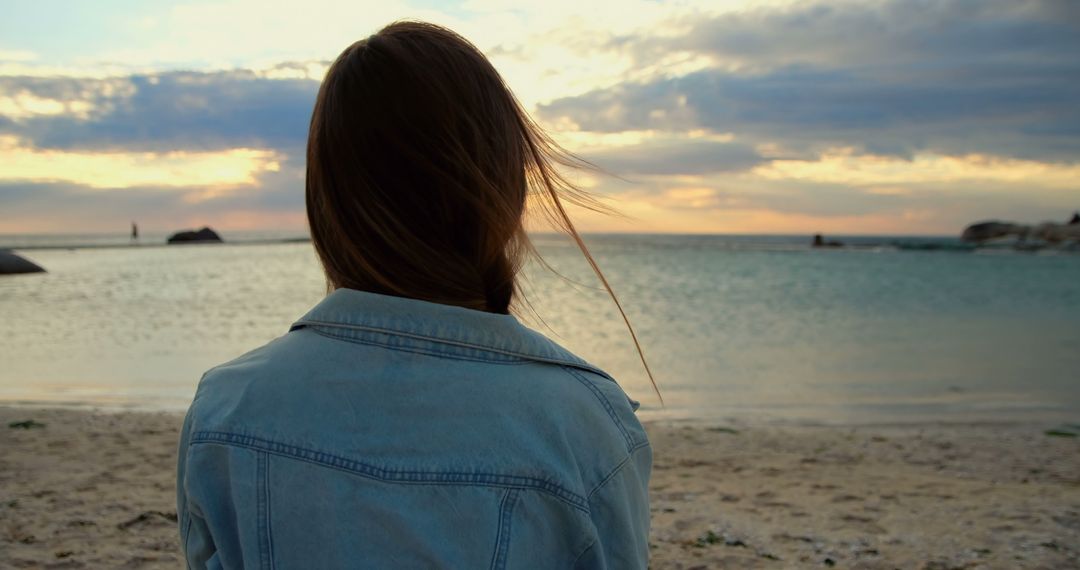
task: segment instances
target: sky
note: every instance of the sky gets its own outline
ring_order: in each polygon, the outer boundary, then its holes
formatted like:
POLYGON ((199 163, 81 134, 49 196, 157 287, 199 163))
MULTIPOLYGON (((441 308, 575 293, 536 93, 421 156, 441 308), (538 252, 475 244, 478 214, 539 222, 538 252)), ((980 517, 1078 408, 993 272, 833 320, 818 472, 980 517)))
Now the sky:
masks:
POLYGON ((0 24, 0 233, 126 232, 134 219, 145 233, 208 225, 221 230, 304 230, 304 147, 313 100, 328 63, 347 45, 398 19, 418 19, 449 26, 482 48, 532 115, 559 143, 616 176, 579 171, 569 177, 625 214, 614 217, 575 210, 579 229, 592 232, 904 234, 954 235, 976 220, 1065 221, 1080 205, 1080 3, 1073 0, 618 1, 532 0, 522 2, 409 0, 280 2, 272 0, 183 1, 129 0, 4 0, 0 24))

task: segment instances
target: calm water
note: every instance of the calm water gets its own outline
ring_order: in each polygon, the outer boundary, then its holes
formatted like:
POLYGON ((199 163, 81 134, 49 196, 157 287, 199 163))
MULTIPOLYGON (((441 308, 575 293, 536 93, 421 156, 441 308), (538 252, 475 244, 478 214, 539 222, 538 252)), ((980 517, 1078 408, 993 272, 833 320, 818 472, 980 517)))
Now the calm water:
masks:
MULTIPOLYGON (((686 419, 842 423, 1002 420, 1077 421, 1080 417, 1080 254, 1064 253, 906 251, 870 245, 893 240, 864 238, 862 249, 812 250, 804 237, 594 235, 586 238, 635 325, 668 406, 661 410, 613 304, 595 284, 575 247, 553 235, 536 238, 546 259, 578 285, 531 266, 527 271, 529 298, 547 326, 527 314, 522 320, 614 374, 643 407, 642 416, 686 419)), ((283 334, 325 291, 310 243, 289 243, 86 249, 32 249, 40 245, 126 243, 126 238, 104 236, 0 237, 0 246, 15 246, 50 273, 0 277, 0 401, 178 409, 187 406, 202 371, 283 334)), ((283 236, 247 235, 240 240, 283 236)))

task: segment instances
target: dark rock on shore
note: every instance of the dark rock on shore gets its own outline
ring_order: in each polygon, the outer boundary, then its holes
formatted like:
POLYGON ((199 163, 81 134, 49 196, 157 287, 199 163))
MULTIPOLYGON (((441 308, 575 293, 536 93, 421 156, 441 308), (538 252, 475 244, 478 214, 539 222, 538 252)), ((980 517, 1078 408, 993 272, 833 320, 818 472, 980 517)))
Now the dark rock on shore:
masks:
POLYGON ((197 231, 182 231, 174 234, 168 238, 167 243, 171 244, 180 243, 222 243, 223 241, 218 234, 208 227, 204 227, 197 231))
POLYGON ((36 273, 45 272, 45 269, 30 261, 8 250, 0 250, 0 275, 11 274, 36 273))

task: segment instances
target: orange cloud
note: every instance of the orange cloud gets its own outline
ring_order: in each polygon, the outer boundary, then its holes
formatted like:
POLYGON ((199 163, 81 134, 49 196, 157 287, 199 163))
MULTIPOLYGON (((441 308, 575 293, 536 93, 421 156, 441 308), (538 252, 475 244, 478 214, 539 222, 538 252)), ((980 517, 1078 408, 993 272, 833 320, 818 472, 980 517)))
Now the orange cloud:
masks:
POLYGON ((118 189, 140 187, 196 187, 216 189, 256 185, 259 173, 278 171, 283 157, 279 152, 265 149, 238 148, 209 152, 187 151, 159 152, 105 152, 40 149, 27 146, 15 137, 0 136, 0 181, 41 182, 67 182, 98 189, 118 189))

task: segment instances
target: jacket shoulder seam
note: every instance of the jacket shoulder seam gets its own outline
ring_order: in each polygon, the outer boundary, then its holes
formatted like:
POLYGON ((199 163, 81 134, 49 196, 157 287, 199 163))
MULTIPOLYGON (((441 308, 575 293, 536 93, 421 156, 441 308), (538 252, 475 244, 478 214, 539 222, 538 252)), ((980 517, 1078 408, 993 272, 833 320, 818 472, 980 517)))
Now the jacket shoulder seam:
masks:
POLYGON ((578 563, 586 554, 594 548, 598 541, 595 537, 589 543, 578 555, 574 560, 570 568, 577 568, 578 563))
POLYGON ((514 489, 532 489, 549 495, 589 515, 589 505, 585 497, 555 482, 525 475, 491 472, 470 472, 427 470, 407 470, 387 469, 333 454, 281 443, 252 436, 220 431, 200 431, 192 434, 191 445, 200 444, 222 445, 246 448, 342 471, 378 481, 404 484, 481 486, 514 489))
POLYGON ((577 370, 564 366, 565 370, 583 385, 590 390, 605 410, 625 440, 628 453, 632 450, 634 443, 633 439, 623 423, 619 418, 610 401, 599 389, 582 374, 577 370))
POLYGON ((591 501, 594 494, 598 492, 604 485, 616 475, 630 462, 633 457, 635 452, 639 450, 650 446, 649 441, 644 441, 631 448, 627 455, 598 483, 590 490, 586 496, 586 501, 591 501))

